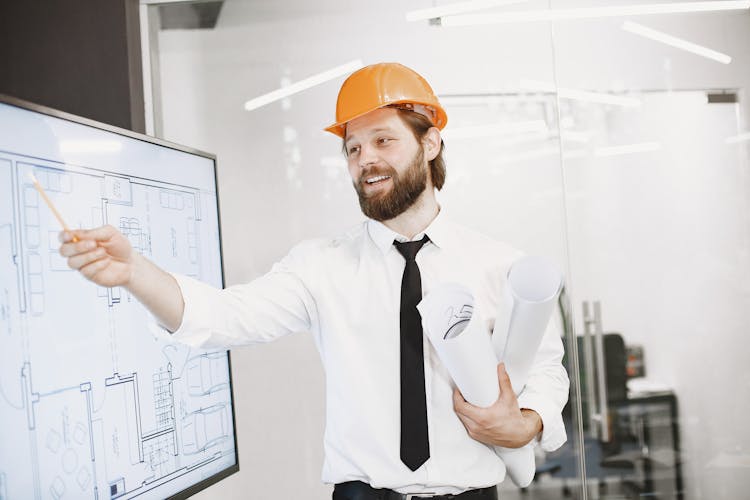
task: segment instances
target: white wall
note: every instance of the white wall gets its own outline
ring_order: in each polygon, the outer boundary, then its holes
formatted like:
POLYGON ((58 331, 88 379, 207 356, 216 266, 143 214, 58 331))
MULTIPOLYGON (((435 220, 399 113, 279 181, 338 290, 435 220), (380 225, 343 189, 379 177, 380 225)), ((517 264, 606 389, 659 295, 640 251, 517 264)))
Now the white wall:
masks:
MULTIPOLYGON (((433 6, 429 1, 336 2, 267 2, 227 0, 216 30, 160 33, 165 138, 218 153, 225 263, 229 285, 258 277, 302 238, 337 233, 362 218, 341 157, 338 139, 320 130, 332 120, 340 79, 249 113, 241 108, 245 100, 277 88, 284 78, 294 81, 358 57, 367 63, 396 59, 420 71, 441 95, 516 91, 521 78, 559 82, 560 86, 596 89, 737 88, 750 81, 749 14, 682 16, 677 20, 654 19, 651 25, 730 53, 737 59, 726 67, 621 33, 616 21, 557 24, 554 30, 554 54, 551 33, 546 24, 450 29, 404 22, 405 10, 433 6)), ((750 374, 737 358, 739 334, 750 325, 747 310, 750 244, 747 203, 749 191, 746 157, 720 156, 732 173, 728 178, 715 171, 683 178, 675 156, 652 160, 654 169, 628 161, 617 165, 566 163, 562 171, 556 155, 513 161, 513 153, 486 139, 448 143, 448 181, 440 201, 453 216, 531 252, 551 254, 565 267, 567 261, 563 201, 563 170, 569 191, 579 194, 568 200, 573 300, 602 299, 606 329, 617 330, 645 345, 649 372, 677 389, 683 408, 683 444, 692 456, 685 469, 691 498, 706 498, 726 476, 705 464, 715 453, 750 441, 739 423, 748 410, 735 397, 750 385, 750 374), (656 259, 648 251, 651 235, 637 228, 652 213, 651 229, 666 229, 656 259), (687 189, 699 187, 707 174, 715 183, 696 191, 709 198, 713 212, 703 211, 699 200, 691 207, 687 189), (668 188, 683 196, 679 205, 663 206, 657 190, 668 188), (649 183, 648 204, 637 205, 643 193, 634 172, 662 181, 649 183), (684 286, 685 266, 699 269, 701 289, 684 286), (700 249, 670 263, 672 247, 687 244, 700 249), (714 388, 739 377, 734 393, 726 394, 714 388), (730 362, 705 362, 708 348, 730 362), (628 228, 633 239, 625 248, 616 245, 628 228), (632 280, 632 272, 640 268, 655 274, 632 280), (728 409, 726 424, 716 418, 716 408, 728 409), (696 215, 707 232, 691 232, 696 215), (652 262, 669 264, 663 275, 652 262), (710 344, 707 331, 721 340, 710 344), (696 258, 713 254, 709 264, 696 258)), ((201 498, 328 498, 330 489, 320 484, 324 397, 323 372, 310 338, 299 334, 268 346, 236 350, 233 355, 241 472, 197 496, 201 498)), ((452 125, 544 117, 556 123, 537 99, 517 100, 508 105, 475 107, 458 104, 446 105, 452 125)), ((695 143, 694 148, 710 163, 718 149, 695 143)), ((528 145, 530 149, 557 145, 554 139, 528 145)), ((539 8, 547 2, 531 1, 522 8, 539 8)), ((727 499, 738 489, 730 479, 727 499)), ((685 126, 697 116, 678 117, 685 126)))

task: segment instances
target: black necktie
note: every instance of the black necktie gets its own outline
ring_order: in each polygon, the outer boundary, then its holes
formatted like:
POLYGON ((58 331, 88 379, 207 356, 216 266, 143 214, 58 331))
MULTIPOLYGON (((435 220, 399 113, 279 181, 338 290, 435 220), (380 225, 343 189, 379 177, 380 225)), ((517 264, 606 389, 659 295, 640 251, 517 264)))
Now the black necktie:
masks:
POLYGON ((423 333, 420 315, 416 307, 422 298, 421 279, 420 272, 415 259, 417 253, 428 240, 426 235, 420 241, 406 242, 393 241, 397 249, 404 257, 406 262, 402 280, 400 314, 400 374, 401 396, 401 422, 400 455, 402 462, 414 472, 430 457, 429 447, 424 372, 423 341, 423 333))

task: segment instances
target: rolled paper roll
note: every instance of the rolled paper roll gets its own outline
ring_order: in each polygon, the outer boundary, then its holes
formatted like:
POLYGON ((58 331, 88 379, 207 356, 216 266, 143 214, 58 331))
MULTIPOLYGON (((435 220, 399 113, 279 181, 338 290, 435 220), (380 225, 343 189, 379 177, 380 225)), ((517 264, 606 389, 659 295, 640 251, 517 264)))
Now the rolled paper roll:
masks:
MULTIPOLYGON (((499 385, 497 377, 497 359, 486 327, 475 305, 473 296, 467 288, 456 284, 444 284, 437 287, 424 298, 417 307, 421 315, 426 334, 455 383, 467 401, 475 406, 484 407, 490 406, 497 400, 499 393, 499 385)), ((509 477, 519 487, 529 486, 536 470, 532 445, 528 445, 517 449, 498 447, 492 447, 497 455, 503 460, 509 477)))
MULTIPOLYGON (((418 306, 428 338, 459 389, 469 403, 482 407, 492 406, 499 394, 496 367, 498 360, 503 361, 515 393, 519 394, 527 382, 529 373, 563 284, 562 276, 548 260, 541 257, 524 257, 512 265, 508 273, 504 296, 498 307, 492 337, 488 336, 479 311, 475 306, 473 295, 467 288, 456 284, 445 284, 436 288, 423 299, 418 306)), ((536 473, 532 442, 520 448, 492 447, 505 464, 508 476, 518 487, 527 487, 536 473)))
POLYGON ((474 302, 474 297, 468 289, 461 285, 448 283, 440 285, 431 291, 417 306, 422 318, 427 336, 465 399, 471 404, 481 407, 490 407, 499 397, 499 386, 497 376, 497 362, 488 330, 474 302))
POLYGON ((504 363, 515 393, 519 394, 526 384, 536 354, 556 305, 558 297, 563 285, 562 275, 548 259, 542 257, 528 256, 516 261, 511 267, 508 273, 504 297, 498 307, 492 339, 497 358, 504 363))
MULTIPOLYGON (((513 264, 508 273, 504 296, 498 307, 492 339, 493 346, 498 360, 503 361, 515 394, 519 394, 527 382, 532 365, 553 312, 563 284, 562 275, 550 261, 542 257, 527 256, 522 258, 513 264)), ((532 482, 535 472, 535 462, 532 442, 518 449, 499 447, 495 447, 495 451, 505 464, 508 475, 517 486, 526 487, 532 482)))
POLYGON ((506 467, 506 471, 508 476, 516 486, 523 488, 530 485, 535 475, 536 467, 533 447, 533 443, 529 443, 524 446, 519 448, 507 448, 495 446, 495 452, 503 461, 506 467))

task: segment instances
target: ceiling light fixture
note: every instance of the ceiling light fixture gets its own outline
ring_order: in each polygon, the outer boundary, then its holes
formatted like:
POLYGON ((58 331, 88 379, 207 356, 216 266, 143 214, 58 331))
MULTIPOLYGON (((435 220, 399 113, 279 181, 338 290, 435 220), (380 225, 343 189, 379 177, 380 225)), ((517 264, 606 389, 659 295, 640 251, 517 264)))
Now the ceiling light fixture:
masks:
POLYGON ((641 100, 637 98, 613 95, 608 93, 587 91, 567 88, 560 88, 551 83, 524 79, 520 81, 520 88, 531 91, 557 93, 560 98, 603 104, 608 104, 626 107, 641 107, 641 100))
POLYGON ((524 3, 529 0, 471 0, 469 1, 454 3, 436 7, 411 11, 406 13, 406 20, 412 22, 440 18, 447 16, 461 14, 468 12, 472 12, 489 8, 524 3))
POLYGON ((742 133, 735 136, 728 137, 725 139, 725 143, 729 144, 733 144, 742 142, 746 141, 750 141, 750 132, 745 132, 747 133, 742 133))
MULTIPOLYGON (((501 157, 493 163, 496 167, 500 167, 521 162, 541 159, 551 157, 558 157, 562 154, 560 148, 556 146, 552 146, 531 151, 528 151, 512 155, 506 155, 501 157)), ((563 151, 562 155, 563 160, 569 160, 584 157, 589 153, 584 149, 573 149, 575 150, 563 151)), ((499 172, 498 168, 494 168, 490 170, 494 175, 499 172)))
POLYGON ((724 64, 729 64, 732 59, 730 56, 708 48, 650 28, 630 21, 625 21, 622 26, 622 30, 680 49, 711 59, 724 64))
POLYGON ((578 143, 587 144, 591 139, 593 133, 589 131, 582 131, 564 130, 560 133, 563 141, 578 143))
POLYGON ((683 2, 582 8, 533 10, 529 11, 482 14, 468 14, 442 17, 441 26, 466 26, 547 21, 552 21, 647 15, 726 11, 750 9, 750 1, 744 0, 725 1, 683 2))
POLYGON ((615 156, 620 155, 653 151, 661 149, 661 144, 657 142, 647 142, 641 143, 627 145, 603 147, 597 148, 594 152, 595 155, 601 157, 615 156))
POLYGON ((441 134, 443 138, 452 140, 469 138, 488 137, 536 132, 547 132, 548 128, 545 120, 531 120, 517 123, 501 123, 485 125, 479 125, 453 128, 447 127, 441 134))
POLYGON ((346 75, 363 67, 362 60, 355 60, 345 64, 317 74, 255 98, 248 100, 244 105, 245 110, 250 111, 256 109, 272 102, 277 101, 310 88, 341 76, 346 75))

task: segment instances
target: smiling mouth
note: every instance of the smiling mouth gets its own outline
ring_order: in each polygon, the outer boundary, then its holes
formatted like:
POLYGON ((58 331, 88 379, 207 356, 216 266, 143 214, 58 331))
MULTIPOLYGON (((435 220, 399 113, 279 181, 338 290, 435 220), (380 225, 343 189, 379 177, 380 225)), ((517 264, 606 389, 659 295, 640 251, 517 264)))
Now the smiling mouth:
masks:
POLYGON ((379 176, 371 177, 365 180, 365 184, 369 185, 373 185, 384 181, 391 178, 391 176, 385 175, 381 175, 379 176))

